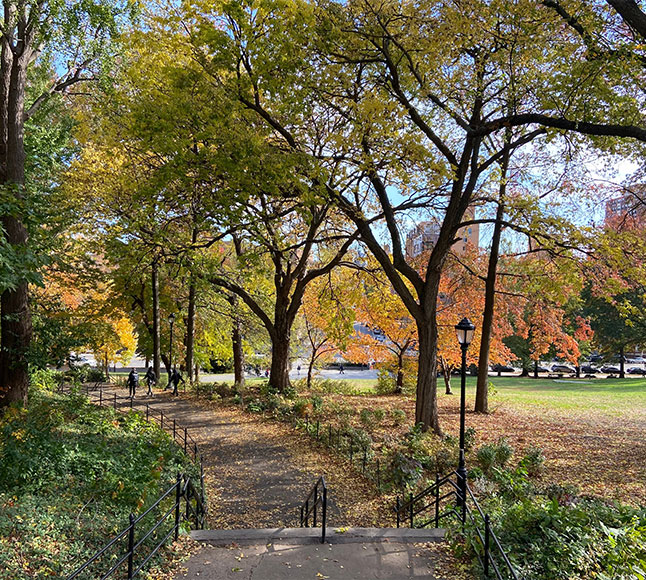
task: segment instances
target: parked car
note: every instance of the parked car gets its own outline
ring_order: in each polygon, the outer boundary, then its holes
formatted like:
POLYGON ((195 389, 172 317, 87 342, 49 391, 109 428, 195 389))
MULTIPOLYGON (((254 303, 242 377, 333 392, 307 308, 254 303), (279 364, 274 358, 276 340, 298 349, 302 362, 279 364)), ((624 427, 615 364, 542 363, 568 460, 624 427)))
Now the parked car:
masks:
POLYGON ((491 366, 491 370, 494 372, 499 372, 497 373, 506 372, 515 372, 515 369, 512 367, 498 363, 491 366))
POLYGON ((534 372, 532 371, 535 370, 538 372, 547 373, 551 372, 550 369, 539 365, 538 367, 534 367, 534 369, 530 369, 530 372, 534 372))
POLYGON ((638 356, 633 359, 635 363, 640 364, 646 363, 646 358, 641 356, 638 356))
POLYGON ((581 372, 587 374, 595 374, 599 372, 598 368, 590 364, 586 364, 581 366, 581 372))
POLYGON ((602 355, 596 354, 594 354, 590 356, 590 361, 591 363, 595 363, 602 362, 603 358, 602 355))
POLYGON ((610 365, 605 365, 601 367, 600 371, 603 373, 610 374, 619 373, 620 369, 617 367, 610 365))
POLYGON ((644 369, 640 367, 631 367, 626 370, 627 374, 646 375, 646 369, 644 369))
POLYGON ((551 366, 551 371, 557 373, 573 373, 575 372, 574 368, 564 364, 555 364, 551 366))

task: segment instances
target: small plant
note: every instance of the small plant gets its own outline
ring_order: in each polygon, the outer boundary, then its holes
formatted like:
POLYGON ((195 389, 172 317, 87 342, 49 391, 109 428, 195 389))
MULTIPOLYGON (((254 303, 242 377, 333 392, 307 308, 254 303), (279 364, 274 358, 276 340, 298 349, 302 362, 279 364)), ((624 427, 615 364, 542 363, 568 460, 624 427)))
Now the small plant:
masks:
POLYGON ((495 446, 492 444, 486 444, 479 448, 476 454, 476 459, 479 466, 484 474, 486 475, 490 474, 492 470, 496 463, 496 455, 495 446))
POLYGON ((292 412, 295 417, 304 417, 309 414, 309 412, 311 409, 311 405, 308 399, 302 398, 297 398, 294 402, 292 408, 292 412))
POLYGON ((403 425, 406 421, 407 417, 405 411, 398 409, 392 409, 390 413, 392 419, 395 426, 399 426, 403 425))
POLYGON ((371 409, 367 408, 363 408, 360 412, 359 417, 362 424, 366 427, 370 427, 372 423, 373 415, 371 409))
POLYGON ((530 477, 536 477, 542 472, 545 461, 545 457, 539 447, 532 446, 526 450, 518 465, 525 469, 530 477))
POLYGON ((498 441, 495 447, 496 459, 496 463, 499 468, 504 468, 513 455, 514 449, 509 443, 505 437, 501 437, 498 441))

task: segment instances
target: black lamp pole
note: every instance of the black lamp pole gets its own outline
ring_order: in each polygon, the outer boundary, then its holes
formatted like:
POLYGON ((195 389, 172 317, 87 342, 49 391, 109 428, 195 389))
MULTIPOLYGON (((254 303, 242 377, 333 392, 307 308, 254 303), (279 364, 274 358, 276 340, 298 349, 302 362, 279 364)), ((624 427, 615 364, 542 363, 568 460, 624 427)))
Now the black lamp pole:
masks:
POLYGON ((171 313, 168 318, 168 320, 170 327, 170 339, 169 360, 168 383, 170 385, 172 369, 173 342, 173 326, 175 321, 175 317, 174 313, 171 313))
POLYGON ((455 327, 456 332, 461 349, 462 358, 461 363, 460 423, 459 446, 460 444, 458 468, 457 472, 460 495, 458 498, 458 505, 461 509, 462 523, 464 524, 466 517, 467 470, 465 463, 465 413, 466 403, 465 399, 466 375, 466 355, 468 347, 472 341, 475 328, 474 324, 465 316, 455 327))

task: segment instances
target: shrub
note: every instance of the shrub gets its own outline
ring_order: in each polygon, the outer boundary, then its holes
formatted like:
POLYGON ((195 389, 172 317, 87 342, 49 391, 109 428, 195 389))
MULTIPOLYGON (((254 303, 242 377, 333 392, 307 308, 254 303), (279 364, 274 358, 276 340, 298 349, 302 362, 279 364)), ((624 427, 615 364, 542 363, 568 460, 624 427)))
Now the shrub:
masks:
POLYGON ((536 477, 542 472, 545 462, 545 458, 542 451, 539 447, 532 446, 526 450, 524 455, 518 464, 525 469, 530 477, 536 477))
POLYGON ((29 577, 64 577, 105 543, 106 539, 127 525, 129 512, 141 513, 156 500, 160 493, 172 484, 178 471, 189 471, 194 477, 197 473, 168 435, 136 413, 122 415, 108 408, 91 405, 84 397, 76 395, 64 396, 35 390, 28 408, 10 407, 0 416, 0 511, 0 538, 16 538, 13 542, 0 542, 0 580, 26 577, 25 562, 29 567, 29 577))
POLYGON ((398 409, 392 409, 390 413, 393 421, 396 426, 400 426, 406 422, 407 418, 405 411, 398 409))
POLYGON ((35 390, 48 391, 52 392, 56 390, 63 379, 62 373, 51 369, 36 369, 32 371, 31 370, 29 378, 31 391, 35 390))

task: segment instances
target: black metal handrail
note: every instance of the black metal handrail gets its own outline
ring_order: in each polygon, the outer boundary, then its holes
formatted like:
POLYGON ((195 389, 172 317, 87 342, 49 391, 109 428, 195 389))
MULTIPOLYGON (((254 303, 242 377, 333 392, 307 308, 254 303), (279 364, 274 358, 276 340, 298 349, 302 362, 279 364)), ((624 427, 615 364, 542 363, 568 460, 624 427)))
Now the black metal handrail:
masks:
POLYGON ((322 530, 321 537, 321 543, 325 543, 327 516, 327 486, 324 478, 322 475, 315 484, 300 509, 300 527, 309 527, 310 515, 312 519, 312 527, 317 527, 317 514, 319 505, 321 514, 320 521, 322 530))
POLYGON ((491 527, 490 516, 482 510, 470 487, 466 485, 467 494, 463 501, 459 483, 459 476, 457 472, 451 472, 442 477, 437 476, 433 484, 415 495, 411 494, 406 502, 401 496, 397 496, 395 508, 397 527, 407 520, 410 528, 428 527, 432 524, 435 528, 439 527, 439 521, 448 516, 454 516, 461 522, 463 531, 468 520, 476 535, 469 538, 475 554, 483 569, 485 577, 489 578, 492 569, 497 580, 520 580, 513 566, 501 544, 491 527), (417 517, 432 509, 430 520, 417 517), (451 489, 443 494, 441 490, 447 486, 451 489))
MULTIPOLYGON (((100 578, 106 580, 127 563, 127 580, 134 578, 167 541, 173 535, 177 541, 181 521, 185 521, 197 529, 203 529, 206 521, 207 507, 205 492, 202 456, 194 439, 190 436, 186 427, 179 429, 175 420, 164 416, 163 410, 157 418, 146 402, 146 421, 158 423, 162 429, 172 435, 173 439, 195 463, 199 463, 200 473, 199 492, 193 484, 191 478, 184 474, 178 474, 176 482, 170 487, 144 512, 137 516, 130 514, 128 527, 119 533, 70 575, 66 580, 74 580, 127 536, 128 540, 127 550, 121 554, 106 572, 97 573, 93 571, 91 578, 100 578), (138 525, 175 491, 175 501, 161 516, 145 530, 139 540, 135 543, 135 533, 138 525), (135 558, 146 546, 145 542, 166 522, 174 512, 174 525, 135 567, 135 558), (181 509, 182 499, 185 503, 184 515, 181 509)), ((86 384, 85 393, 89 400, 102 406, 109 406, 118 411, 134 410, 132 398, 119 396, 115 392, 112 397, 104 397, 103 388, 99 388, 98 394, 86 384)), ((61 386, 58 391, 65 392, 65 388, 61 386)))
POLYGON ((189 477, 184 474, 178 474, 175 483, 171 486, 144 512, 136 517, 132 512, 129 517, 129 525, 67 577, 66 580, 74 580, 86 572, 90 578, 98 578, 105 580, 126 566, 126 579, 132 580, 150 560, 167 542, 171 536, 178 540, 180 525, 182 521, 192 522, 189 514, 193 515, 196 527, 203 527, 205 515, 204 507, 189 477), (162 505, 174 492, 174 502, 168 507, 160 508, 164 511, 150 526, 143 529, 140 525, 145 518, 162 505), (95 563, 105 557, 113 556, 106 565, 107 571, 98 571, 90 568, 95 563), (114 557, 113 548, 127 536, 127 548, 114 557), (162 530, 161 538, 153 536, 171 518, 173 522, 169 530, 162 530), (145 551, 145 555, 139 563, 134 560, 145 551), (155 543, 149 548, 146 543, 151 537, 155 543), (182 516, 182 500, 186 506, 185 515, 182 516), (138 530, 142 536, 137 540, 136 536, 138 530))

